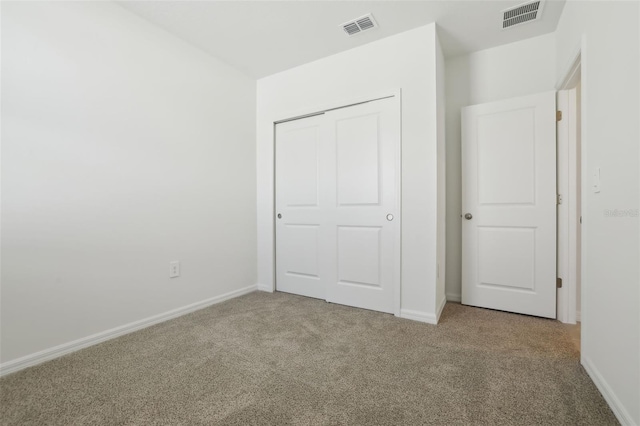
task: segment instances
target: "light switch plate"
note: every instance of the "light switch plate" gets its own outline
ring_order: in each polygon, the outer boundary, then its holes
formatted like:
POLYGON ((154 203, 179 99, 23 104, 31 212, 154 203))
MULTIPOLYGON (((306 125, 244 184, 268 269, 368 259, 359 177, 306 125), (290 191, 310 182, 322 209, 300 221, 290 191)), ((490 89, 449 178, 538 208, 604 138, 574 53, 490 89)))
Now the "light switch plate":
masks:
POLYGON ((593 192, 595 193, 599 193, 600 191, 600 167, 597 167, 594 174, 593 185, 593 192))
POLYGON ((180 262, 178 261, 171 261, 170 264, 169 277, 171 278, 175 278, 180 276, 180 262))

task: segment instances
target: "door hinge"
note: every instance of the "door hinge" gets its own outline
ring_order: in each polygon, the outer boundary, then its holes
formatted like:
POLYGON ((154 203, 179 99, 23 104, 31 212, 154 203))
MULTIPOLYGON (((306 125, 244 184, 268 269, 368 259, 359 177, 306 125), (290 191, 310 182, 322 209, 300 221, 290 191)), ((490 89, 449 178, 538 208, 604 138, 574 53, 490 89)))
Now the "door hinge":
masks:
POLYGON ((562 288, 562 278, 557 278, 556 280, 556 284, 557 288, 562 288))
POLYGON ((557 194, 557 205, 558 205, 562 204, 563 200, 562 196, 561 194, 557 194))
POLYGON ((562 111, 556 111, 556 119, 557 121, 561 121, 562 119, 562 111))

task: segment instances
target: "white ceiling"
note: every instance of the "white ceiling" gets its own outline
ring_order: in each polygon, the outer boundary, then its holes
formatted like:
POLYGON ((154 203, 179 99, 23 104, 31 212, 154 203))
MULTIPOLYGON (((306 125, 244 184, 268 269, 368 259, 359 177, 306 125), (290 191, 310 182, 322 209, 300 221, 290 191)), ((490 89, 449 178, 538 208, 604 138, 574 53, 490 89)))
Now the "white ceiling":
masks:
POLYGON ((525 0, 409 1, 199 1, 178 0, 174 1, 123 1, 117 2, 127 9, 252 76, 259 78, 429 23, 436 22, 439 27, 439 35, 446 56, 455 56, 525 39, 554 31, 566 0, 546 0, 540 20, 505 30, 501 30, 502 10, 523 3, 525 0), (339 24, 370 12, 374 14, 380 28, 348 37, 339 24))

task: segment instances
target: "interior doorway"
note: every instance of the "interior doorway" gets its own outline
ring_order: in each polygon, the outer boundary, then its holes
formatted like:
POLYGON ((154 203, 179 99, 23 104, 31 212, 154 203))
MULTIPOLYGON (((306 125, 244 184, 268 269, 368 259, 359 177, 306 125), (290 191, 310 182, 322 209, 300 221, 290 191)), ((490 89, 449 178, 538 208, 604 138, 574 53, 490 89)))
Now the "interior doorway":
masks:
POLYGON ((562 287, 558 288, 557 301, 558 320, 568 325, 576 349, 581 352, 585 322, 585 308, 582 302, 584 290, 582 249, 586 238, 582 229, 585 173, 585 156, 583 148, 584 134, 584 86, 582 64, 583 41, 557 87, 558 91, 557 101, 559 113, 557 126, 558 156, 557 178, 559 199, 558 210, 558 277, 562 279, 562 287))
POLYGON ((581 63, 579 54, 565 79, 560 86, 557 95, 558 114, 557 131, 557 157, 558 207, 557 276, 562 280, 557 295, 557 306, 558 320, 564 323, 575 324, 581 321, 582 313, 581 295, 582 285, 582 180, 582 82, 581 63))
MULTIPOLYGON (((540 306, 548 305, 551 313, 541 314, 542 310, 535 311, 533 300, 528 300, 520 308, 512 297, 503 304, 498 303, 508 292, 503 288, 497 288, 498 274, 490 274, 473 252, 487 253, 487 244, 479 251, 474 239, 488 228, 496 229, 496 224, 481 223, 465 234, 464 229, 476 219, 483 219, 471 210, 481 212, 482 208, 505 211, 505 201, 489 199, 465 204, 465 185, 472 196, 471 201, 478 199, 473 192, 491 177, 477 175, 468 181, 463 178, 463 280, 462 293, 463 304, 467 304, 558 319, 562 323, 575 324, 582 321, 584 311, 581 303, 582 283, 582 184, 583 180, 582 129, 582 79, 580 50, 559 85, 553 104, 557 110, 555 132, 555 152, 547 154, 555 164, 544 167, 548 173, 555 168, 555 184, 547 193, 553 196, 553 190, 558 195, 550 214, 555 212, 554 247, 548 247, 546 253, 552 254, 552 262, 556 263, 553 273, 544 282, 551 285, 551 277, 558 277, 557 288, 550 289, 553 296, 540 301, 540 306), (485 301, 475 296, 478 288, 484 290, 500 290, 488 295, 485 301)), ((465 145, 470 152, 479 144, 476 140, 482 133, 475 127, 488 116, 494 120, 496 115, 494 110, 476 112, 473 108, 488 108, 495 104, 500 106, 507 101, 464 108, 462 114, 473 115, 467 126, 466 133, 463 119, 463 164, 465 156, 465 145)), ((533 256, 520 255, 514 244, 499 259, 537 259, 533 256)), ((518 286, 515 290, 520 294, 526 292, 532 296, 534 287, 537 291, 543 286, 518 286)), ((499 162, 485 169, 485 174, 513 165, 511 160, 506 166, 499 162)), ((479 160, 473 155, 466 174, 472 176, 479 160)), ((508 129, 513 117, 498 126, 500 132, 508 129)), ((518 277, 514 275, 505 280, 513 287, 518 277)), ((512 133, 520 135, 526 126, 521 125, 512 133)), ((504 157, 503 149, 493 157, 500 159, 504 157)), ((521 173, 526 168, 524 164, 514 169, 521 173)), ((484 262, 491 265, 503 265, 499 261, 484 262)), ((490 141, 500 140, 493 131, 490 141)), ((522 274, 526 268, 516 267, 517 272, 522 274)), ((512 183, 503 179, 498 182, 504 185, 512 183)), ((576 334, 579 348, 580 329, 576 334)), ((507 266, 515 265, 516 261, 509 261, 507 266)), ((510 230, 514 229, 514 224, 508 224, 510 230)), ((506 243, 494 246, 507 247, 506 243)), ((509 270, 502 266, 499 271, 509 270)), ((491 188, 500 188, 496 183, 491 188)), ((488 156, 486 148, 483 155, 488 156)))

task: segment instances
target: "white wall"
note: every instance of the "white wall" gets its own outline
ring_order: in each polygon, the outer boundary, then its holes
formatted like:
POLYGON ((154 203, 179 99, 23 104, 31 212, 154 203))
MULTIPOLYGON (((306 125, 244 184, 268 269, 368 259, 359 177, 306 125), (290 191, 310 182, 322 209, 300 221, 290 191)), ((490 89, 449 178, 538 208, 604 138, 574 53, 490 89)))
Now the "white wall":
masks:
POLYGON ((256 284, 255 141, 255 81, 109 2, 2 2, 2 244, 1 355, 2 363, 145 318, 256 284), (168 261, 182 261, 182 277, 168 280, 168 261))
POLYGON ((585 49, 582 53, 583 122, 582 147, 586 168, 583 174, 583 244, 582 307, 582 363, 623 424, 640 424, 640 275, 637 262, 640 254, 639 219, 636 215, 612 217, 605 214, 606 210, 636 211, 640 207, 639 160, 640 120, 639 77, 640 73, 639 19, 638 2, 567 2, 556 32, 557 46, 557 80, 563 76, 584 36, 585 49), (594 193, 591 189, 595 167, 601 167, 601 193, 594 193))
POLYGON ((461 160, 461 136, 460 109, 466 106, 553 90, 556 82, 555 49, 555 34, 550 34, 461 56, 446 59, 446 132, 447 150, 446 195, 447 199, 446 258, 446 293, 449 300, 459 301, 461 296, 461 216, 461 160))
POLYGON ((437 252, 438 254, 436 303, 439 315, 446 302, 446 189, 446 136, 445 132, 446 120, 446 65, 445 60, 438 36, 437 38, 436 51, 436 88, 437 92, 436 99, 437 121, 437 252))
POLYGON ((582 151, 581 128, 582 124, 581 115, 581 104, 582 100, 581 96, 582 86, 579 80, 575 89, 576 97, 577 126, 576 137, 576 154, 577 158, 576 165, 576 205, 576 221, 579 225, 576 234, 576 309, 577 317, 580 318, 582 285, 581 283, 582 265, 582 226, 580 223, 580 218, 582 215, 582 184, 581 180, 582 172, 582 151))
POLYGON ((436 105, 436 35, 435 23, 381 40, 258 80, 257 105, 258 241, 258 281, 263 289, 273 289, 273 121, 343 101, 364 98, 402 88, 402 294, 402 311, 422 320, 435 322, 436 296, 436 223, 437 216, 436 181, 436 140, 437 136, 436 105))

